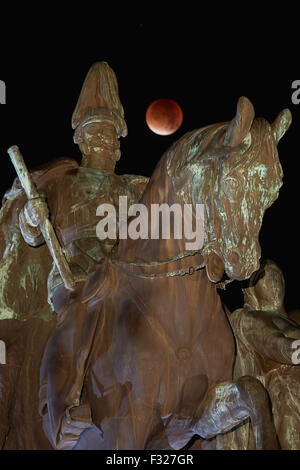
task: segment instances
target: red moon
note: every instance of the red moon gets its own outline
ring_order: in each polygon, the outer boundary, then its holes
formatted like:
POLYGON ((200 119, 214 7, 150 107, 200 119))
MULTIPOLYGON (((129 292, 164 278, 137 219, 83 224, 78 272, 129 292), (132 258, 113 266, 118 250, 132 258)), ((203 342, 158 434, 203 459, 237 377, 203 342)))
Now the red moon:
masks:
POLYGON ((149 128, 155 133, 159 135, 168 135, 172 134, 178 130, 182 123, 183 119, 183 114, 181 109, 179 105, 174 101, 170 99, 158 99, 150 104, 146 112, 146 121, 149 128))

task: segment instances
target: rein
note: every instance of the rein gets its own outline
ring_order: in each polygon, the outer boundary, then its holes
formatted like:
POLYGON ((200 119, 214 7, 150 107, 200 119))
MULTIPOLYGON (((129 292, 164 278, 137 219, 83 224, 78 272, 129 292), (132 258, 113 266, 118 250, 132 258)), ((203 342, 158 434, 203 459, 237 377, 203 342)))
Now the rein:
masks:
MULTIPOLYGON (((111 256, 103 253, 104 256, 112 267, 127 275, 137 278, 148 279, 159 279, 177 276, 183 276, 187 274, 192 275, 196 271, 200 270, 205 266, 203 263, 199 265, 189 267, 167 272, 168 273, 155 273, 145 274, 137 273, 127 270, 119 265, 122 264, 127 266, 142 267, 147 267, 158 266, 171 263, 188 257, 196 254, 200 254, 200 250, 190 250, 180 253, 173 257, 158 261, 143 262, 125 261, 127 260, 118 259, 113 261, 111 256)), ((215 288, 226 289, 227 284, 233 281, 232 279, 219 283, 215 284, 215 288)))
POLYGON ((136 262, 117 259, 116 262, 112 260, 111 256, 105 254, 105 257, 112 267, 119 270, 124 273, 131 276, 139 278, 149 279, 153 279, 166 278, 176 276, 182 276, 186 274, 192 275, 196 271, 204 267, 203 262, 201 265, 191 266, 187 268, 180 269, 173 271, 165 273, 155 273, 147 274, 135 273, 123 268, 118 264, 122 264, 128 266, 143 267, 147 267, 158 266, 171 263, 176 261, 196 254, 200 254, 200 250, 190 250, 179 254, 173 257, 158 261, 144 262, 136 262))

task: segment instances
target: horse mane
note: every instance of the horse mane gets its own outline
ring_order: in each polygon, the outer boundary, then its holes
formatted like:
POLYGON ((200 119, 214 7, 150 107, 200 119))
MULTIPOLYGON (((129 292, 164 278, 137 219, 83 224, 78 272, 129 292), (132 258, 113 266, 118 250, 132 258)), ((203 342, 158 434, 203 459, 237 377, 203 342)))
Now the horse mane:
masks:
MULTIPOLYGON (((213 161, 220 158, 225 157, 229 154, 236 154, 242 156, 251 156, 255 158, 259 148, 268 135, 271 135, 271 127, 267 120, 263 118, 256 118, 253 122, 251 129, 251 138, 248 144, 243 143, 234 148, 223 145, 224 136, 230 122, 225 122, 209 125, 192 131, 184 135, 169 148, 165 155, 168 173, 170 176, 180 173, 182 169, 188 166, 192 163, 193 159, 197 158, 197 165, 205 164, 209 161, 213 161)), ((241 165, 245 166, 246 161, 248 166, 254 160, 237 158, 234 168, 241 165)))

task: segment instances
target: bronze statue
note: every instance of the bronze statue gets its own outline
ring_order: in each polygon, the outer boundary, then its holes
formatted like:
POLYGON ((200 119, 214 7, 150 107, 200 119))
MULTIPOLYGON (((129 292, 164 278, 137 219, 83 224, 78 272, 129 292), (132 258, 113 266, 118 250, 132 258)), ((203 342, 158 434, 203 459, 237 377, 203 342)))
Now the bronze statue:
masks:
POLYGON ((260 250, 258 238, 264 212, 278 198, 283 176, 276 145, 292 122, 289 110, 282 111, 271 125, 265 119, 254 119, 254 108, 246 97, 239 98, 236 115, 229 123, 213 124, 186 134, 164 153, 149 181, 143 177, 114 174, 114 166, 120 155, 118 138, 127 132, 115 74, 105 62, 94 64, 88 74, 73 116, 74 138, 83 155, 81 166, 70 159, 61 159, 31 174, 41 197, 27 201, 18 180, 7 194, 1 213, 3 299, 5 303, 0 327, 9 340, 8 357, 16 369, 12 372, 5 368, 0 380, 10 384, 0 403, 0 414, 3 418, 2 448, 107 449, 181 449, 197 434, 204 442, 250 420, 254 447, 260 449, 277 449, 279 445, 267 391, 259 377, 250 371, 234 377, 232 373, 235 355, 234 337, 216 289, 225 272, 230 279, 245 280, 259 268, 260 250), (186 250, 186 238, 170 237, 100 240, 96 236, 96 209, 102 202, 110 202, 117 208, 119 195, 126 195, 130 203, 139 202, 150 210, 152 204, 205 205, 205 230, 203 247, 193 251, 186 250), (73 291, 66 287, 45 246, 40 228, 48 213, 75 281, 73 291), (22 331, 25 340, 33 330, 29 360, 27 345, 20 346, 15 343, 16 331, 22 331), (31 375, 18 368, 21 353, 24 357, 24 367, 32 363, 31 375), (26 285, 19 298, 25 298, 28 307, 27 317, 18 297, 20 288, 26 285), (22 256, 27 270, 22 277, 16 275, 22 256), (18 414, 10 412, 15 399, 23 412, 18 414), (24 397, 15 394, 16 389, 23 386, 24 397), (13 434, 9 432, 9 427, 19 430, 13 434), (27 298, 32 296, 34 309, 27 298))
POLYGON ((277 197, 282 181, 282 171, 278 158, 276 144, 290 124, 290 113, 284 110, 272 125, 261 119, 254 120, 253 106, 245 97, 238 101, 237 114, 231 123, 212 125, 185 135, 168 150, 158 164, 140 201, 148 208, 153 202, 205 203, 206 213, 205 245, 201 251, 191 257, 184 249, 184 240, 142 240, 120 240, 112 254, 95 272, 82 290, 82 317, 97 311, 101 312, 92 351, 86 368, 84 389, 80 400, 89 403, 94 426, 84 431, 75 448, 90 448, 89 444, 98 449, 129 449, 166 448, 166 441, 171 448, 183 448, 196 433, 206 440, 232 428, 250 417, 257 448, 277 448, 278 444, 269 406, 267 392, 257 379, 247 376, 232 382, 232 370, 234 358, 234 340, 215 287, 209 280, 218 281, 222 276, 222 268, 233 279, 246 279, 257 269, 260 255, 258 236, 264 211, 277 197))

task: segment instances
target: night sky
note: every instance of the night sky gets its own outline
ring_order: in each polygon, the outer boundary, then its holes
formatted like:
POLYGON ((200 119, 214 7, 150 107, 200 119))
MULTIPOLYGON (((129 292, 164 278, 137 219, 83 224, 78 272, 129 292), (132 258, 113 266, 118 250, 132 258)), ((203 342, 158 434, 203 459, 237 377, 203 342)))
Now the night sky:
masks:
MULTIPOLYGON (((299 271, 300 257, 298 213, 299 197, 299 149, 300 107, 292 103, 292 82, 300 77, 297 64, 297 42, 278 25, 269 20, 270 29, 266 32, 264 20, 259 13, 249 27, 244 21, 244 12, 233 29, 220 11, 212 16, 191 7, 189 3, 182 2, 182 6, 142 6, 113 5, 109 7, 100 2, 93 6, 81 4, 64 11, 50 7, 47 3, 35 8, 26 6, 16 12, 10 11, 5 18, 5 28, 1 30, 0 79, 7 83, 7 104, 0 106, 1 195, 12 185, 15 173, 6 152, 8 147, 15 144, 19 146, 30 169, 60 156, 70 156, 80 161, 80 151, 73 142, 71 119, 86 73, 93 63, 105 59, 116 72, 129 135, 121 141, 122 157, 116 168, 117 173, 132 173, 150 176, 158 160, 171 143, 187 132, 211 123, 231 120, 235 113, 237 100, 242 94, 252 101, 257 116, 261 116, 272 122, 283 108, 290 108, 294 123, 278 145, 279 153, 285 177, 279 198, 266 213, 260 237, 263 257, 275 260, 284 272, 286 280, 286 306, 288 310, 300 307, 299 271), (181 128, 172 136, 159 136, 152 133, 145 124, 145 113, 148 105, 157 98, 171 98, 178 102, 183 111, 184 119, 181 128)), ((234 281, 224 297, 231 309, 241 306, 240 283, 234 281)))

